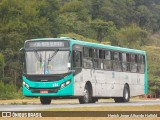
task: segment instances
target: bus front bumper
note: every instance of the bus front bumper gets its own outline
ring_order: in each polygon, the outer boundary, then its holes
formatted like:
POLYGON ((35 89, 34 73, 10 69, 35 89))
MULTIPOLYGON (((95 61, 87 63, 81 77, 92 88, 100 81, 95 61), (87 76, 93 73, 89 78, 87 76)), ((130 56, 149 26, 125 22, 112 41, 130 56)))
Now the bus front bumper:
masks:
POLYGON ((48 96, 52 97, 50 96, 57 97, 69 96, 73 96, 73 94, 72 85, 69 85, 61 89, 59 87, 57 90, 57 87, 55 91, 55 89, 50 89, 44 88, 46 89, 40 88, 34 88, 30 89, 26 88, 27 87, 23 85, 22 87, 23 95, 27 97, 35 97, 44 96, 48 96))

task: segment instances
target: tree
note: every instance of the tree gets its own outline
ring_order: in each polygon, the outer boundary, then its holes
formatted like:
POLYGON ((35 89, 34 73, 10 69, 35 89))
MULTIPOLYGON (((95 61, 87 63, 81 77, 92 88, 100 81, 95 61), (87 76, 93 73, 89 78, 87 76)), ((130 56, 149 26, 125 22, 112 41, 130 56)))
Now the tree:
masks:
POLYGON ((4 65, 5 67, 4 57, 2 53, 0 53, 0 77, 2 77, 3 79, 4 75, 4 65))
POLYGON ((93 20, 98 19, 100 16, 100 10, 104 2, 104 0, 92 0, 91 5, 91 15, 93 20))
POLYGON ((137 10, 137 15, 139 19, 138 22, 139 26, 143 28, 147 28, 148 29, 149 28, 151 24, 151 20, 153 16, 151 12, 146 6, 142 5, 138 7, 137 10))
POLYGON ((113 22, 111 21, 105 22, 99 19, 98 20, 94 20, 96 21, 91 22, 91 27, 96 31, 97 35, 96 37, 97 41, 102 42, 103 38, 108 34, 110 33, 108 32, 111 32, 117 29, 115 28, 117 27, 115 27, 113 22))
POLYGON ((113 21, 117 28, 120 28, 124 26, 128 25, 132 23, 134 23, 135 19, 135 2, 132 0, 119 0, 121 1, 113 0, 106 0, 102 5, 102 7, 100 9, 100 18, 106 21, 113 21))
POLYGON ((126 27, 122 28, 117 32, 115 37, 116 37, 113 41, 111 40, 112 45, 116 45, 124 47, 135 48, 141 48, 139 47, 145 45, 147 38, 147 32, 144 30, 143 30, 139 27, 135 25, 133 25, 126 27))

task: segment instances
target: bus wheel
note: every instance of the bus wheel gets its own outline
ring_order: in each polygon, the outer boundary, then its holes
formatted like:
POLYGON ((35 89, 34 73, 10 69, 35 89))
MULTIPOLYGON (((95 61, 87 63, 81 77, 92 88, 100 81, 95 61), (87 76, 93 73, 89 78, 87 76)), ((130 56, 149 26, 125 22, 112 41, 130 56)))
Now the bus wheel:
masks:
POLYGON ((41 104, 48 105, 46 104, 51 104, 51 98, 49 97, 40 97, 40 100, 41 104))
POLYGON ((118 97, 114 98, 114 100, 117 104, 118 103, 122 102, 122 98, 121 97, 118 97))
POLYGON ((118 97, 114 98, 114 100, 116 103, 129 102, 130 96, 130 91, 128 85, 125 85, 123 91, 123 97, 118 97))
POLYGON ((122 102, 129 102, 130 96, 130 91, 128 85, 125 85, 124 88, 123 93, 123 97, 122 102))
POLYGON ((84 95, 83 96, 79 98, 79 103, 82 104, 90 103, 91 99, 91 94, 89 88, 89 87, 90 86, 86 85, 84 91, 84 95))
POLYGON ((92 98, 91 103, 93 103, 98 102, 98 98, 92 98))

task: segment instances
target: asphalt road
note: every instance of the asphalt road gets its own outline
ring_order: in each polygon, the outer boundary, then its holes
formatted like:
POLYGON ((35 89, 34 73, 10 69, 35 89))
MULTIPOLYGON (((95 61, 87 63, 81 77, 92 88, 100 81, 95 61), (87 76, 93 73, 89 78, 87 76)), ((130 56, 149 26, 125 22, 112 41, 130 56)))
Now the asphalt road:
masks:
POLYGON ((106 102, 101 102, 90 104, 85 104, 71 103, 73 104, 69 103, 55 104, 53 103, 49 105, 34 104, 20 105, 9 105, 11 104, 4 105, 0 105, 0 111, 27 111, 38 110, 42 110, 50 108, 71 108, 86 107, 93 107, 108 106, 137 106, 152 105, 160 105, 160 100, 143 100, 141 101, 132 101, 128 103, 122 103, 106 102))

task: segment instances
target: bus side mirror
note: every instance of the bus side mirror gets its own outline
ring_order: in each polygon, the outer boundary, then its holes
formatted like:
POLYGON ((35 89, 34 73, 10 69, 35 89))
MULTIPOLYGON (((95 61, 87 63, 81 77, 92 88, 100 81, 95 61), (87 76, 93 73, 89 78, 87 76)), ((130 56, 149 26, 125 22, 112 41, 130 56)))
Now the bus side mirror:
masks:
POLYGON ((23 52, 25 51, 24 48, 22 48, 18 51, 23 52))

